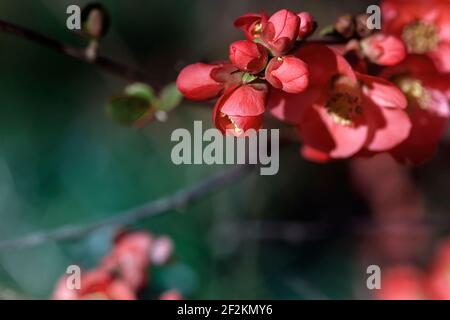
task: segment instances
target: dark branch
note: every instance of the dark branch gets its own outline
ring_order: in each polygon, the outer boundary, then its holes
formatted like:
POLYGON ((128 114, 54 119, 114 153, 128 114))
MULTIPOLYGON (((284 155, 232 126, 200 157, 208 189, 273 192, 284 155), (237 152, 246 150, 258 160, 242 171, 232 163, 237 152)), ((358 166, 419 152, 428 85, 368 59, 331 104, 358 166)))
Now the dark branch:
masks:
POLYGON ((70 226, 64 227, 51 231, 33 234, 17 239, 0 241, 0 250, 13 249, 20 249, 38 246, 48 242, 75 239, 79 238, 102 228, 114 226, 123 226, 132 224, 144 219, 159 215, 170 210, 185 206, 219 189, 236 181, 250 171, 253 166, 247 166, 241 165, 220 172, 205 180, 181 190, 176 193, 148 203, 141 206, 118 214, 113 217, 87 225, 81 226, 70 226))
POLYGON ((64 44, 58 41, 36 32, 0 19, 0 31, 2 31, 30 41, 53 50, 67 55, 87 63, 95 65, 106 71, 129 81, 147 82, 151 81, 149 77, 140 71, 118 62, 103 56, 99 56, 94 59, 90 59, 86 53, 85 48, 80 48, 64 44))

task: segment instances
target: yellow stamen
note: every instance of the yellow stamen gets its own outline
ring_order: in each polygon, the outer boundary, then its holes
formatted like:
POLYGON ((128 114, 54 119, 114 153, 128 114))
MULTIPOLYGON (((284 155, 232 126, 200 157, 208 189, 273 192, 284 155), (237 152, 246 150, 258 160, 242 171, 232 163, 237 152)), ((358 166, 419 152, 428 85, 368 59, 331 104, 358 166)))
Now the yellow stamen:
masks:
POLYGON ((259 38, 262 32, 262 25, 261 23, 257 23, 253 28, 251 32, 254 38, 259 38))
POLYGON ((416 102, 419 107, 424 110, 428 108, 428 105, 431 98, 430 94, 426 88, 425 88, 420 80, 404 76, 393 80, 405 95, 409 102, 416 102))
POLYGON ((361 101, 359 87, 354 85, 347 77, 338 77, 332 82, 332 86, 330 92, 330 97, 325 106, 329 115, 335 123, 345 126, 350 126, 354 124, 355 118, 362 114, 363 110, 361 106, 361 101))
POLYGON ((410 53, 423 54, 428 52, 436 48, 439 42, 439 36, 437 27, 433 24, 427 22, 421 21, 416 21, 409 24, 403 29, 402 38, 406 45, 410 53))

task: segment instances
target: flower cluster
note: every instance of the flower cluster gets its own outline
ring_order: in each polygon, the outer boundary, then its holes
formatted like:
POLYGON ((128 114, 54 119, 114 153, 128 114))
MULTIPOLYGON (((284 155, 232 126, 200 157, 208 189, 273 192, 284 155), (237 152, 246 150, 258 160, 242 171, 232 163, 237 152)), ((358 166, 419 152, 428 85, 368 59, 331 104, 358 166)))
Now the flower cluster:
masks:
POLYGON ((382 30, 371 30, 367 25, 367 16, 344 16, 338 19, 327 39, 334 41, 311 41, 307 38, 315 31, 316 23, 308 12, 295 13, 284 8, 270 16, 264 14, 247 14, 235 20, 235 26, 244 32, 246 39, 232 43, 229 48, 229 60, 211 63, 198 63, 186 66, 178 75, 177 86, 186 98, 199 101, 218 97, 213 113, 213 121, 216 127, 224 133, 240 137, 245 136, 248 129, 258 130, 263 127, 264 114, 267 109, 272 116, 294 126, 302 143, 301 152, 305 158, 318 162, 355 157, 364 157, 386 152, 402 163, 420 164, 432 156, 445 129, 449 115, 450 81, 448 62, 450 55, 450 47, 447 43, 450 32, 450 1, 413 1, 385 0, 382 8, 384 22, 382 30))
POLYGON ((234 42, 229 47, 229 61, 208 64, 198 63, 187 66, 180 73, 177 80, 177 86, 186 98, 194 100, 206 100, 220 96, 213 112, 213 120, 217 128, 223 132, 242 137, 248 129, 261 129, 270 88, 293 94, 301 93, 307 88, 309 80, 309 71, 305 62, 293 54, 297 40, 302 41, 312 34, 315 28, 315 23, 310 13, 302 12, 297 14, 285 9, 277 12, 270 17, 265 14, 247 14, 238 18, 235 22, 235 26, 242 29, 247 39, 234 42))
POLYGON ((424 271, 412 265, 404 265, 393 267, 383 271, 381 286, 381 290, 377 290, 376 298, 383 300, 422 300, 426 299, 439 300, 450 300, 450 279, 448 275, 450 271, 450 238, 441 244, 428 270, 424 271))
MULTIPOLYGON (((82 272, 80 279, 80 288, 71 288, 68 284, 69 280, 67 275, 63 276, 58 282, 53 293, 53 299, 58 300, 133 300, 137 299, 137 293, 147 285, 147 270, 152 264, 157 265, 165 264, 169 259, 172 253, 172 241, 168 238, 164 236, 157 238, 146 232, 140 231, 135 232, 123 232, 116 237, 112 250, 95 269, 82 272)), ((162 294, 160 299, 165 300, 178 300, 182 298, 176 290, 171 290, 162 294)))

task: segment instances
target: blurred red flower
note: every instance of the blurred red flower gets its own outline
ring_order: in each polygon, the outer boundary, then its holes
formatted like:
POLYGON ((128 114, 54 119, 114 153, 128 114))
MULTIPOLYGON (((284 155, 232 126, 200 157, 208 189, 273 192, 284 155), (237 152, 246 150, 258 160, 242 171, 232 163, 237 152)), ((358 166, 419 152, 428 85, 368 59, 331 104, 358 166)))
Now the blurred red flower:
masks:
POLYGON ((383 32, 389 34, 395 35, 403 40, 409 53, 416 54, 425 54, 432 58, 437 65, 440 71, 446 72, 450 71, 450 2, 445 0, 429 0, 425 1, 417 0, 386 0, 382 2, 383 32))
POLYGON ((111 272, 103 268, 99 268, 81 274, 80 285, 80 289, 70 289, 67 285, 67 277, 65 276, 60 279, 57 284, 52 297, 55 300, 135 300, 136 296, 134 290, 124 281, 115 277, 111 272))
POLYGON ((381 33, 377 33, 362 40, 361 43, 362 51, 365 55, 370 61, 379 65, 391 66, 400 63, 406 56, 406 50, 404 45, 402 41, 395 36, 387 35, 381 33))
POLYGON ((432 263, 431 268, 430 274, 428 282, 428 288, 432 299, 441 300, 450 300, 450 240, 445 240, 438 248, 437 253, 432 263))
POLYGON ((302 154, 309 159, 316 161, 324 161, 333 158, 345 158, 350 157, 363 150, 378 152, 389 150, 405 140, 409 133, 411 124, 404 110, 406 106, 406 99, 399 89, 384 79, 356 73, 342 56, 325 46, 312 44, 299 49, 296 56, 306 62, 310 71, 310 83, 305 92, 294 95, 281 94, 275 91, 270 95, 268 105, 274 115, 282 120, 293 121, 297 122, 299 134, 304 144, 302 154))
POLYGON ((430 58, 422 55, 409 55, 404 62, 394 67, 385 70, 383 76, 393 82, 400 88, 407 98, 408 102, 408 106, 407 111, 412 123, 412 128, 409 137, 401 144, 390 152, 398 160, 404 163, 413 164, 419 164, 431 158, 435 152, 439 140, 442 136, 447 126, 450 113, 449 97, 448 93, 450 89, 450 76, 439 73, 430 58))
POLYGON ((399 266, 388 269, 382 272, 381 289, 376 291, 376 298, 380 300, 422 300, 427 298, 425 287, 425 277, 420 270, 412 266, 407 265, 403 266, 399 266))

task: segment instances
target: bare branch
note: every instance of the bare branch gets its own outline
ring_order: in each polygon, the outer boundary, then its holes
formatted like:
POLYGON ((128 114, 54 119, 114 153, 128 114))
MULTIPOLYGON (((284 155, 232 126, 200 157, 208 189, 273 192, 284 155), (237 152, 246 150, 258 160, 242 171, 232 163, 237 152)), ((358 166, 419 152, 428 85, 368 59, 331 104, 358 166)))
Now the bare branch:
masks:
POLYGON ((188 187, 173 194, 121 213, 101 221, 82 226, 67 226, 51 231, 32 234, 21 238, 10 240, 0 241, 0 250, 29 248, 41 245, 48 242, 75 239, 82 237, 97 230, 107 227, 116 226, 129 225, 148 218, 159 215, 173 209, 182 207, 236 181, 241 178, 250 171, 253 166, 241 165, 220 172, 198 183, 188 187))
POLYGON ((86 52, 85 48, 80 48, 64 44, 58 41, 36 32, 0 19, 0 31, 17 36, 53 50, 67 55, 87 63, 95 65, 106 71, 129 81, 151 82, 150 78, 142 72, 124 64, 115 61, 109 58, 103 56, 99 56, 94 59, 90 59, 86 52))

